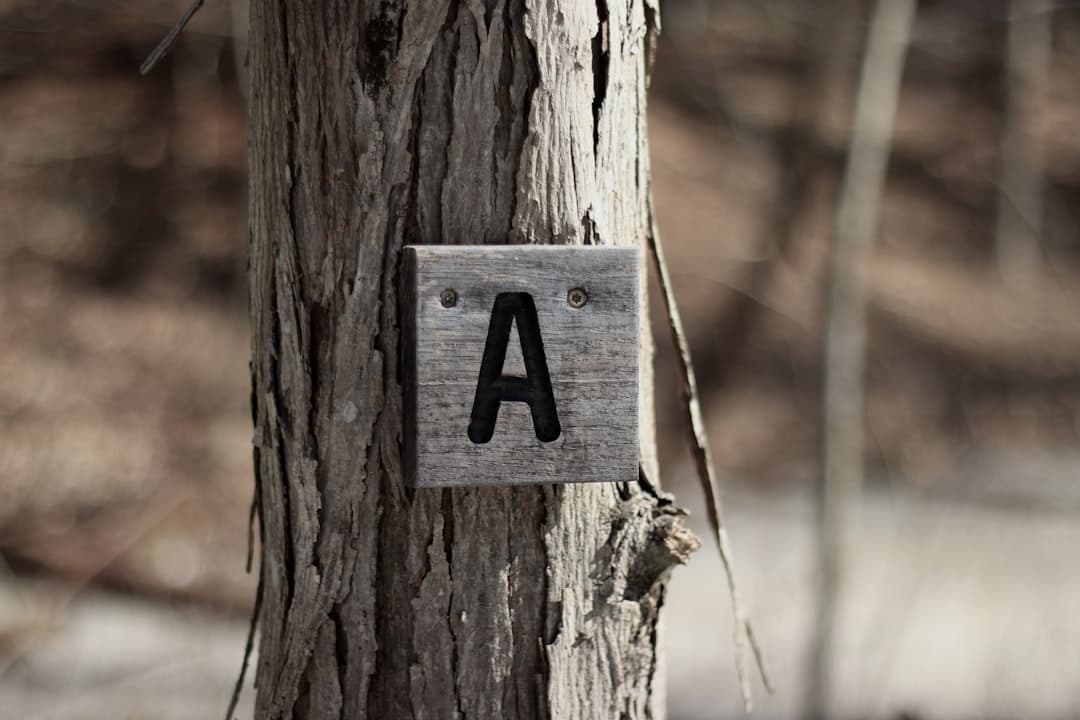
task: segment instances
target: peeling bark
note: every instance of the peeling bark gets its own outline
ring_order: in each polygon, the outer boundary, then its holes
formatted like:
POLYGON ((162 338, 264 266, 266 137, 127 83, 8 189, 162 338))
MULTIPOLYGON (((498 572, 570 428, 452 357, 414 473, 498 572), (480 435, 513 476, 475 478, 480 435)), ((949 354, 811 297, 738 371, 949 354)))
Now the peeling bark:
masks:
MULTIPOLYGON (((414 491, 402 485, 400 364, 397 272, 401 247, 410 243, 640 243, 647 233, 648 161, 645 127, 645 86, 659 18, 655 6, 641 0, 555 5, 527 0, 416 3, 335 0, 314 4, 253 0, 251 8, 251 297, 256 498, 261 524, 263 593, 256 712, 258 718, 654 718, 663 716, 657 636, 666 575, 697 546, 676 515, 637 483, 414 491)), ((651 395, 651 340, 643 311, 641 463, 656 478, 651 395)))

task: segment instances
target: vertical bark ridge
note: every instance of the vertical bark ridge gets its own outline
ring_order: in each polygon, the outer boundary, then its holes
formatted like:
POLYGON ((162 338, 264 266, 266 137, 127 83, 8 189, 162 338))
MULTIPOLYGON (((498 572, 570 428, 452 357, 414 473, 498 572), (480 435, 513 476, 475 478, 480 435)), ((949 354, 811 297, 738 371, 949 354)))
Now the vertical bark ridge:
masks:
MULTIPOLYGON (((692 538, 650 494, 617 495, 615 477, 612 484, 414 491, 401 485, 401 402, 397 267, 405 243, 639 243, 647 229, 647 161, 643 118, 646 63, 656 19, 639 0, 549 6, 540 0, 445 0, 424 4, 327 0, 318 10, 281 0, 254 0, 252 7, 251 294, 255 436, 264 584, 256 709, 259 718, 657 718, 658 616, 666 573, 692 550, 692 538)), ((651 420, 651 341, 643 335, 642 463, 656 477, 651 420)))

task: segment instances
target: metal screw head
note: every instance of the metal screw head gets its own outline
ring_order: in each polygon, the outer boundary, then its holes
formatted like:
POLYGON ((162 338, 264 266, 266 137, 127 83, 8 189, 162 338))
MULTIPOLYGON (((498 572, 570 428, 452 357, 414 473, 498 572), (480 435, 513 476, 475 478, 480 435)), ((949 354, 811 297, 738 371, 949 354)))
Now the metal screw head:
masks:
POLYGON ((456 291, 450 288, 447 288, 440 293, 440 303, 445 308, 450 308, 456 305, 458 298, 456 291))
POLYGON ((588 301, 588 294, 582 287, 576 287, 569 290, 567 298, 568 304, 575 309, 581 309, 588 301))

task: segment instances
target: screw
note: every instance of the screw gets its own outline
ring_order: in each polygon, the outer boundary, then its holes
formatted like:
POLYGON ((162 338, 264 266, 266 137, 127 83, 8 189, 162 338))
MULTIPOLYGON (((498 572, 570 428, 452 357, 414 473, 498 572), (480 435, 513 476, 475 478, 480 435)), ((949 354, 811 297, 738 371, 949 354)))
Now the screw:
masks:
POLYGON ((448 288, 440 292, 440 299, 441 305, 445 308, 450 308, 456 305, 458 298, 456 291, 452 289, 448 288))
POLYGON ((582 287, 575 287, 570 290, 567 297, 568 303, 572 308, 579 309, 585 306, 588 300, 588 294, 582 287))

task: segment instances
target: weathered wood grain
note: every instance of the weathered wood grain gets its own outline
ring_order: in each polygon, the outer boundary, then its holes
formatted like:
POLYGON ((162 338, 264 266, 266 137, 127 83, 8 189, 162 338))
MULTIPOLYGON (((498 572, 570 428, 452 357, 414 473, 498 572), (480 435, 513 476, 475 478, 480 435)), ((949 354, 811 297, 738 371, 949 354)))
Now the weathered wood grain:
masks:
MULTIPOLYGON (((408 340, 403 344, 406 371, 405 444, 407 477, 418 487, 583 482, 634 482, 638 473, 638 364, 639 252, 636 247, 554 246, 412 246, 405 248, 403 323, 408 340), (468 432, 495 302, 500 293, 527 293, 535 305, 560 434, 548 443, 539 439, 529 405, 522 402, 501 402, 492 439, 479 444, 470 439, 468 432), (571 291, 584 293, 577 308, 570 303, 571 291), (452 291, 450 308, 442 295, 452 291)), ((510 333, 503 374, 526 377, 519 332, 510 333)))
MULTIPOLYGON (((607 483, 411 490, 403 480, 399 267, 402 247, 435 237, 448 244, 582 244, 639 246, 647 231, 648 159, 645 125, 647 63, 659 16, 651 0, 587 3, 326 0, 316 3, 252 0, 250 46, 252 404, 263 585, 255 715, 261 720, 284 718, 414 719, 655 718, 663 715, 663 682, 658 637, 665 576, 694 546, 677 517, 642 486, 607 483)), ((651 395, 651 339, 640 307, 640 455, 648 476, 656 478, 651 395)))

